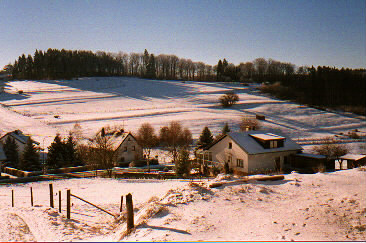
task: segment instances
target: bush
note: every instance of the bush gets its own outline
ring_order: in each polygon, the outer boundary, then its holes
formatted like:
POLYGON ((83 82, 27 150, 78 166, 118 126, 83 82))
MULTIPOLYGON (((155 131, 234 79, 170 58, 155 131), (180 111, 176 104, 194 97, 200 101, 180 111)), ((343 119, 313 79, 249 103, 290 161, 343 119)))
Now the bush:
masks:
POLYGON ((228 92, 224 95, 222 95, 219 99, 220 102, 223 107, 230 107, 239 101, 239 99, 238 95, 231 91, 229 92, 228 92))
POLYGON ((352 132, 348 134, 349 137, 353 139, 360 139, 360 137, 356 132, 352 132))

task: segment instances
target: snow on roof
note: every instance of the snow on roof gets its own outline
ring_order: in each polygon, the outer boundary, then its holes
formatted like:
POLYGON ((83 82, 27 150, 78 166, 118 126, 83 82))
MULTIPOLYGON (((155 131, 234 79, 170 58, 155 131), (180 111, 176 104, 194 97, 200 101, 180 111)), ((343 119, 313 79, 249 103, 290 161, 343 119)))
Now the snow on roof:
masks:
POLYGON ((113 148, 116 150, 126 138, 130 133, 129 132, 125 132, 121 134, 114 134, 111 138, 110 140, 113 145, 113 148))
POLYGON ((295 155, 299 156, 312 158, 319 159, 324 159, 327 157, 323 155, 314 154, 304 153, 300 153, 295 155))
MULTIPOLYGON (((10 132, 4 135, 3 137, 6 137, 4 136, 8 135, 12 137, 20 142, 24 144, 26 144, 28 140, 31 137, 27 135, 25 135, 22 131, 18 130, 16 130, 11 132, 10 132)), ((32 138, 33 143, 37 144, 38 145, 39 143, 35 141, 32 138)))
POLYGON ((284 146, 282 147, 266 149, 261 146, 252 136, 258 134, 263 134, 263 131, 250 131, 246 132, 233 132, 226 134, 230 137, 243 149, 249 154, 256 154, 272 152, 277 152, 293 150, 302 150, 302 147, 290 139, 283 136, 277 135, 270 133, 271 134, 275 136, 286 138, 284 141, 284 146))
POLYGON ((341 159, 350 160, 354 160, 356 161, 362 159, 366 157, 366 155, 352 154, 347 154, 345 155, 340 157, 341 159))
POLYGON ((253 137, 263 140, 277 140, 284 139, 286 138, 272 133, 262 133, 260 134, 249 134, 253 137))
MULTIPOLYGON (((113 131, 105 134, 105 136, 108 136, 109 138, 109 142, 111 143, 114 150, 118 149, 118 148, 124 141, 130 133, 132 137, 133 137, 131 133, 129 132, 117 131, 113 131)), ((101 131, 97 132, 100 133, 101 131)))

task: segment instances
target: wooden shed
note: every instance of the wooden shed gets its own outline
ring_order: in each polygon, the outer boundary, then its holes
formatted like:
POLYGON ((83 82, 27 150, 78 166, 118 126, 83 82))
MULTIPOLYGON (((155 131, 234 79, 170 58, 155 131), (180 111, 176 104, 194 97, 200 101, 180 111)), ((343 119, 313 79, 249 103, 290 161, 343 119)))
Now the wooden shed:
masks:
POLYGON ((307 153, 297 153, 299 154, 292 155, 289 161, 288 166, 290 168, 294 170, 297 170, 305 172, 316 172, 323 168, 323 169, 328 170, 333 170, 335 169, 334 164, 334 160, 330 161, 328 161, 324 155, 311 154, 307 153))
POLYGON ((347 169, 351 169, 357 167, 363 166, 366 165, 366 155, 352 154, 347 154, 341 157, 340 156, 340 160, 342 160, 342 165, 345 161, 347 165, 347 169))

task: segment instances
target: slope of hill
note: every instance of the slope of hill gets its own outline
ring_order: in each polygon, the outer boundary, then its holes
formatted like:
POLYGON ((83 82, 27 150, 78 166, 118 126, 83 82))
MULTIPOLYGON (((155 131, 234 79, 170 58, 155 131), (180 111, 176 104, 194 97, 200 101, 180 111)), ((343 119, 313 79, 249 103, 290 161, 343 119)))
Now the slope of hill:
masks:
POLYGON ((323 111, 289 102, 266 97, 258 92, 254 86, 245 87, 239 84, 229 83, 191 82, 150 80, 126 77, 108 77, 106 78, 81 78, 77 80, 21 81, 9 81, 5 89, 6 93, 0 94, 0 103, 4 105, 0 110, 0 128, 3 132, 13 129, 21 129, 41 140, 45 139, 45 145, 48 146, 56 132, 66 135, 77 121, 84 130, 84 136, 92 136, 101 126, 112 125, 123 125, 126 130, 135 131, 143 122, 149 122, 157 129, 173 120, 178 120, 190 128, 196 139, 205 125, 209 126, 215 135, 219 133, 226 121, 234 130, 238 129, 241 116, 248 115, 262 114, 266 116, 263 126, 282 130, 293 138, 323 137, 340 133, 346 133, 354 129, 366 131, 365 117, 360 117, 323 111), (239 96, 240 100, 238 104, 229 109, 223 109, 218 102, 218 98, 227 91, 235 91, 239 96))

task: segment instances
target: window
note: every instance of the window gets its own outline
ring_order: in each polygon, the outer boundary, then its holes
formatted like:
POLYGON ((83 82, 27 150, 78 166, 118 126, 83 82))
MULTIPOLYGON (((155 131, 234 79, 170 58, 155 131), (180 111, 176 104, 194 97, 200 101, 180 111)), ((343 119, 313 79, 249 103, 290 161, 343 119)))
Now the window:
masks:
POLYGON ((232 144, 233 143, 229 142, 229 147, 227 148, 232 149, 232 144))
POLYGON ((270 140, 270 148, 277 148, 278 146, 278 144, 276 140, 272 140, 271 142, 270 140))
POLYGON ((239 167, 243 168, 244 167, 243 164, 243 160, 241 159, 237 159, 237 167, 239 167))
POLYGON ((127 150, 127 146, 124 147, 124 152, 125 152, 129 151, 127 150))
POLYGON ((232 156, 228 156, 228 163, 230 164, 232 161, 232 156))
POLYGON ((135 146, 132 146, 132 151, 135 151, 135 146))

